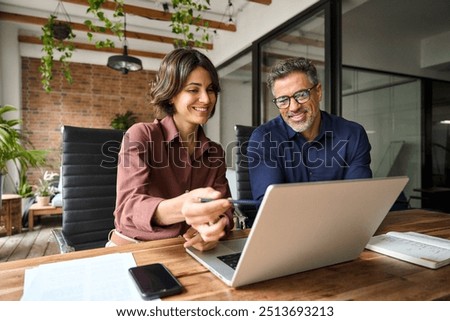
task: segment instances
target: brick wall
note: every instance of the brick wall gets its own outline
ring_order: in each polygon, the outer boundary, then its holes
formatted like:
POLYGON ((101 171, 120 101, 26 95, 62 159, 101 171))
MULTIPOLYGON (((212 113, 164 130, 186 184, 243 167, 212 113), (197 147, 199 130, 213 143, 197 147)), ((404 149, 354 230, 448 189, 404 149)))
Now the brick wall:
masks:
MULTIPOLYGON (((41 60, 33 58, 22 58, 22 111, 23 129, 36 149, 44 149, 50 151, 48 158, 48 166, 42 169, 59 172, 61 144, 61 126, 66 125, 95 128, 111 128, 110 123, 117 113, 123 113, 130 109, 137 117, 137 121, 150 122, 155 118, 155 113, 148 100, 148 92, 149 84, 154 78, 155 73, 150 71, 129 72, 126 76, 105 66, 75 63, 70 64, 71 73, 73 78, 73 82, 71 86, 58 71, 60 66, 59 62, 55 62, 55 66, 51 93, 46 93, 42 86, 38 69, 41 60)), ((31 170, 28 174, 30 183, 35 184, 37 179, 41 174, 41 170, 31 170)))

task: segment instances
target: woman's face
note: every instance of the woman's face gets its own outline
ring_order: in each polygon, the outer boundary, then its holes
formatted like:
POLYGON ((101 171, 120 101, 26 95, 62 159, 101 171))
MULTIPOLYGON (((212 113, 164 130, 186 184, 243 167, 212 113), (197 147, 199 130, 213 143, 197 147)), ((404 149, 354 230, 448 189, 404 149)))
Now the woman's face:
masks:
POLYGON ((217 98, 216 93, 214 90, 210 75, 207 70, 201 67, 196 67, 189 75, 180 92, 172 98, 171 102, 174 106, 175 111, 173 116, 177 125, 180 126, 183 124, 188 125, 198 125, 205 124, 209 118, 215 106, 217 98))

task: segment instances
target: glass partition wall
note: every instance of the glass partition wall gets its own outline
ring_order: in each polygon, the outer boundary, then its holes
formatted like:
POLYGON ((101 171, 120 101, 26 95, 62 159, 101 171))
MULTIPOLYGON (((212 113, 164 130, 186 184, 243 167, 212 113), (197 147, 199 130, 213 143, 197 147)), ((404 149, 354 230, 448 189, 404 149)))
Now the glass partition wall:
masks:
POLYGON ((236 143, 234 128, 235 124, 244 125, 252 125, 252 57, 249 50, 239 57, 218 70, 222 89, 216 107, 216 115, 210 119, 205 127, 208 132, 208 136, 213 140, 220 142, 226 153, 226 159, 228 168, 234 168, 233 154, 236 143))
MULTIPOLYGON (((238 56, 218 68, 222 88, 217 105, 216 114, 220 115, 209 120, 205 128, 210 138, 221 143, 226 152, 227 165, 229 169, 228 174, 233 175, 236 141, 234 128, 235 124, 246 125, 258 125, 277 116, 279 112, 272 102, 272 94, 268 89, 266 83, 267 71, 276 61, 290 57, 297 57, 302 56, 312 60, 316 63, 320 79, 322 83, 325 97, 326 87, 326 82, 323 81, 325 76, 325 17, 326 5, 305 13, 282 26, 272 34, 258 40, 249 48, 238 56)), ((229 179, 232 186, 234 179, 231 175, 229 179)))
MULTIPOLYGON (((372 148, 371 155, 372 161, 371 166, 374 177, 401 176, 408 176, 410 180, 405 190, 407 198, 412 194, 414 188, 421 187, 421 81, 415 78, 404 77, 383 73, 364 71, 351 68, 343 68, 342 117, 355 121, 364 126, 368 135, 372 148)), ((420 206, 417 200, 412 200, 412 206, 420 206)))
POLYGON ((434 81, 432 83, 432 97, 431 120, 432 124, 431 137, 431 142, 429 147, 427 146, 430 150, 429 152, 432 160, 430 179, 424 182, 424 186, 430 186, 450 188, 450 82, 434 81))
MULTIPOLYGON (((327 90, 325 80, 325 14, 323 9, 321 11, 302 21, 283 32, 261 46, 261 90, 260 95, 261 103, 261 107, 259 123, 263 123, 277 116, 279 112, 272 102, 273 96, 266 84, 267 73, 276 62, 283 59, 294 57, 304 57, 312 60, 315 64, 318 71, 319 78, 322 83, 325 98, 327 90)), ((322 100, 320 109, 327 108, 322 100)))

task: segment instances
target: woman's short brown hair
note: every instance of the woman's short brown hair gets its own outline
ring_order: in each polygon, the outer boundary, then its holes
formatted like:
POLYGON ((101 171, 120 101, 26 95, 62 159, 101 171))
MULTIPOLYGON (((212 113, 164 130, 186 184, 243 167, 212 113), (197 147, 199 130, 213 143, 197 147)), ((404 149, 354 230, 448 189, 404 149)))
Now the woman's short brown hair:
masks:
MULTIPOLYGON (((181 91, 190 73, 198 67, 204 68, 210 75, 212 83, 212 87, 217 97, 220 90, 219 79, 217 71, 211 61, 202 53, 194 49, 188 49, 183 48, 174 50, 165 56, 161 64, 153 87, 150 91, 151 103, 169 115, 173 115, 175 111, 173 104, 169 101, 181 91)), ((214 115, 215 105, 211 115, 214 115)))

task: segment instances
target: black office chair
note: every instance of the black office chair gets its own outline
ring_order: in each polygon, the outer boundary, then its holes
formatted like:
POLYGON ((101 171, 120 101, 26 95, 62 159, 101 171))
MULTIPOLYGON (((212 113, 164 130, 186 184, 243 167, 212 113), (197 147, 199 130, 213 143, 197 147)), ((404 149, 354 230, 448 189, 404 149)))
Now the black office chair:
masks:
POLYGON ((410 209, 410 203, 405 194, 404 191, 402 191, 392 206, 390 210, 391 211, 401 211, 405 210, 410 209))
MULTIPOLYGON (((235 158, 236 162, 236 179, 237 199, 252 199, 252 194, 249 175, 247 153, 248 141, 253 131, 256 127, 255 126, 235 125, 235 131, 237 143, 235 158)), ((256 216, 257 210, 256 206, 239 205, 235 207, 239 221, 240 228, 251 227, 256 216)))
POLYGON ((107 244, 108 234, 114 227, 114 219, 113 212, 115 208, 116 192, 116 182, 118 155, 124 132, 119 130, 75 127, 69 126, 63 126, 62 159, 62 201, 63 205, 62 228, 52 230, 62 253, 73 251, 103 247, 107 244))

